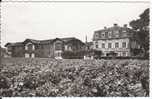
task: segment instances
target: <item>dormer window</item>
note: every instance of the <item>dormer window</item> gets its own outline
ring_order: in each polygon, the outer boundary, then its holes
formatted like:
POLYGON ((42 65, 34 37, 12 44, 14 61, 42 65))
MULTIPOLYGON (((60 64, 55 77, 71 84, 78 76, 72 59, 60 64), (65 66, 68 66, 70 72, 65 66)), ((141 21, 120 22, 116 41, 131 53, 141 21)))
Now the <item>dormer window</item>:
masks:
POLYGON ((119 37, 119 31, 115 31, 115 37, 119 37))
POLYGON ((102 33, 102 37, 105 37, 105 33, 102 33))
POLYGON ((112 31, 109 31, 108 36, 110 39, 112 36, 112 31))

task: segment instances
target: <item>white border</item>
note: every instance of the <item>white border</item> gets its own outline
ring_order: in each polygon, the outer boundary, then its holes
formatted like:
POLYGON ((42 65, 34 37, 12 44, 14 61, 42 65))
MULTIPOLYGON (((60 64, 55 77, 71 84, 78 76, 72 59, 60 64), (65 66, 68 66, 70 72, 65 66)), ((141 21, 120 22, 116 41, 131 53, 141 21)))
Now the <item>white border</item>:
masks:
MULTIPOLYGON (((2 97, 2 99, 24 99, 22 98, 31 99, 66 99, 64 98, 69 99, 67 98, 73 99, 71 98, 75 99, 79 99, 81 98, 86 99, 90 99, 88 98, 93 99, 101 98, 108 99, 120 99, 124 98, 131 99, 135 98, 138 99, 152 99, 152 76, 151 78, 152 74, 152 68, 151 64, 152 66, 152 60, 151 62, 152 58, 152 42, 151 44, 152 40, 152 20, 151 22, 152 18, 151 16, 150 18, 150 62, 149 60, 150 64, 150 74, 149 72, 150 76, 150 97, 2 97)), ((151 13, 152 7, 152 0, 95 0, 96 1, 138 1, 136 2, 140 1, 139 2, 141 1, 148 2, 150 1, 150 16, 152 15, 152 11, 151 13)), ((39 1, 43 2, 43 0, 3 0, 2 1, 12 2, 13 3, 15 1, 31 1, 29 2, 35 1, 39 1)), ((94 1, 92 0, 44 0, 45 1, 94 1)))

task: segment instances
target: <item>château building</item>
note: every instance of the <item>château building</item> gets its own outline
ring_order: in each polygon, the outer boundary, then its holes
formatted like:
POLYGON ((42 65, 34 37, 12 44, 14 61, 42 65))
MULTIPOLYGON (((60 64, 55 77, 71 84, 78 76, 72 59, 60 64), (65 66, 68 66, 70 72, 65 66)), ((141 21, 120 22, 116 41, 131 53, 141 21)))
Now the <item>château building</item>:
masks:
POLYGON ((115 24, 111 27, 104 27, 104 29, 98 30, 94 32, 93 39, 93 49, 95 49, 101 51, 102 51, 102 56, 112 56, 110 55, 119 56, 135 56, 137 54, 137 50, 141 47, 140 46, 135 39, 133 33, 132 29, 128 28, 126 24, 122 27, 121 27, 116 24, 115 24))

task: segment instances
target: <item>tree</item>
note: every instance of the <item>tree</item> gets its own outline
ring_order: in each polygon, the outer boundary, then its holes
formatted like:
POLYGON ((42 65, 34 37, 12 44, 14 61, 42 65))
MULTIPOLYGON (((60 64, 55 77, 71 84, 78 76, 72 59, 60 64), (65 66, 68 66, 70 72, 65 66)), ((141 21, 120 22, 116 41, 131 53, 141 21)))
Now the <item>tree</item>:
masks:
POLYGON ((149 56, 149 41, 150 43, 149 38, 149 19, 150 21, 149 16, 149 8, 147 8, 140 16, 139 14, 139 19, 133 20, 129 23, 132 28, 134 31, 134 36, 137 41, 141 46, 141 47, 143 50, 144 57, 145 56, 149 56))

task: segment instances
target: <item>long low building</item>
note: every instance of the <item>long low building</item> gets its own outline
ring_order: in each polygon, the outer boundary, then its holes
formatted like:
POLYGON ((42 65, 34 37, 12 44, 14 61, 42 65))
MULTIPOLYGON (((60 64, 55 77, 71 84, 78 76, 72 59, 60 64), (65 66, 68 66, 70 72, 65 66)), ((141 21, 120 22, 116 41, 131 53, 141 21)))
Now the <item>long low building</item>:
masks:
POLYGON ((93 39, 93 49, 95 49, 101 51, 102 51, 103 55, 102 53, 103 56, 108 56, 112 55, 117 56, 124 56, 122 57, 131 56, 135 56, 138 52, 140 48, 140 46, 135 39, 135 37, 134 37, 132 29, 128 28, 127 25, 125 25, 122 27, 121 27, 116 24, 112 25, 114 26, 107 28, 108 27, 104 27, 104 29, 98 30, 94 32, 93 39))
POLYGON ((85 44, 80 40, 76 38, 72 37, 69 38, 58 38, 46 40, 41 40, 27 39, 24 41, 23 42, 9 43, 8 43, 4 46, 7 47, 7 51, 8 51, 10 55, 11 53, 11 57, 24 57, 28 58, 30 57, 35 58, 33 57, 46 58, 50 58, 48 57, 53 58, 60 59, 62 58, 61 53, 64 51, 74 51, 83 50, 85 48, 85 44))

